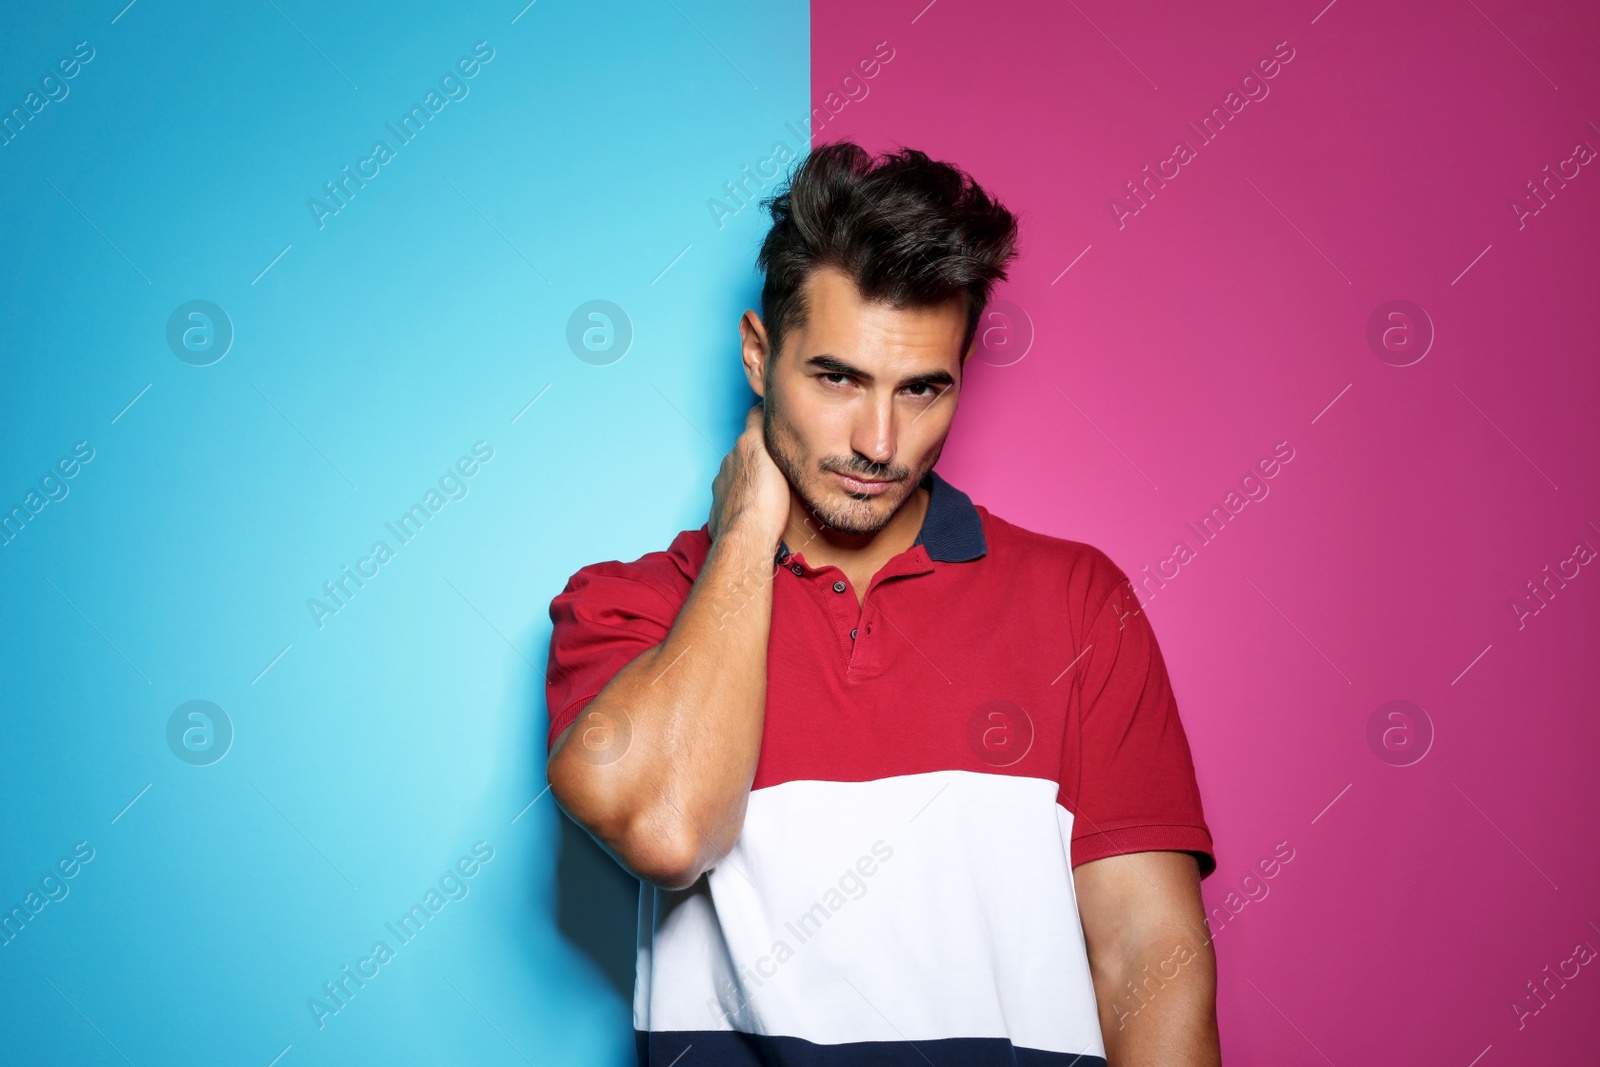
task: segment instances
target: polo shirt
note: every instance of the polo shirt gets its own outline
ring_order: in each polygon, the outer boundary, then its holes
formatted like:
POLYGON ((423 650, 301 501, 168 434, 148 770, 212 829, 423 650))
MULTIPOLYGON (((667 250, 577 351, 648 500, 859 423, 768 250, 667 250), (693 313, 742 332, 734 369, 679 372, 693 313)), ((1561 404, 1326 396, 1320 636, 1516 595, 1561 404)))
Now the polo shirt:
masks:
MULTIPOLYGON (((932 494, 917 540, 876 572, 861 603, 840 568, 814 565, 782 543, 775 559, 764 730, 743 827, 730 853, 685 890, 641 884, 633 1020, 639 1063, 659 1067, 704 1065, 941 1064, 1103 1065, 1105 1054, 1073 881, 1076 865, 1116 854, 1152 850, 1188 851, 1208 876, 1216 866, 1187 742, 1164 663, 1147 617, 1123 570, 1093 546, 1026 530, 997 517, 931 470, 921 483, 932 494)), ((608 560, 581 568, 549 605, 553 628, 548 668, 549 746, 625 664, 666 637, 710 551, 704 526, 630 563, 608 560)))

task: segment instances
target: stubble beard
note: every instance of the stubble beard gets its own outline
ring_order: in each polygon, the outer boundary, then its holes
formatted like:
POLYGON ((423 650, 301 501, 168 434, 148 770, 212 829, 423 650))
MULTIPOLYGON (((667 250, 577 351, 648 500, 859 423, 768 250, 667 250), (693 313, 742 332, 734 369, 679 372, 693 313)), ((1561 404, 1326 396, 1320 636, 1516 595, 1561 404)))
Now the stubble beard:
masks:
MULTIPOLYGON (((810 516, 823 526, 850 535, 872 535, 883 529, 915 490, 925 472, 915 472, 917 477, 904 479, 891 493, 899 493, 893 506, 878 512, 873 502, 846 497, 845 503, 836 506, 827 501, 817 499, 810 490, 805 467, 796 450, 789 447, 794 438, 786 419, 782 417, 769 381, 763 406, 763 432, 769 454, 810 516)), ((929 467, 938 459, 937 451, 929 467)))

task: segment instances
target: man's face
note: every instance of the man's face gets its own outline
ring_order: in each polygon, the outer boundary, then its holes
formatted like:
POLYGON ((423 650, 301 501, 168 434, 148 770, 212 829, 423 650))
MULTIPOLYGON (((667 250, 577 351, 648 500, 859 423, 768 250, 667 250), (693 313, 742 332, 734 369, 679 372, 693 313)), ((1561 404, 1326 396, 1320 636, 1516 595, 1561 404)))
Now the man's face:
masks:
POLYGON ((745 363, 754 389, 764 397, 764 428, 769 453, 809 511, 824 525, 844 533, 868 535, 883 528, 937 461, 955 412, 962 369, 961 344, 967 323, 960 297, 934 308, 898 308, 863 301, 851 278, 834 268, 818 268, 806 279, 807 311, 804 324, 791 328, 783 339, 784 350, 753 369, 748 334, 745 363))

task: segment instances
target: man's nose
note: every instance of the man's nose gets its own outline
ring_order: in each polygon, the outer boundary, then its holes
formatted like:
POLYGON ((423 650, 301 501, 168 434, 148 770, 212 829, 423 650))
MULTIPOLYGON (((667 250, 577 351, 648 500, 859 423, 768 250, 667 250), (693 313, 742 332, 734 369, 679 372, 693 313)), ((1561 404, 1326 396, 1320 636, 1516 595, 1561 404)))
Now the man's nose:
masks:
POLYGON ((877 464, 885 466, 891 462, 895 454, 896 432, 896 419, 892 397, 877 398, 873 397, 869 401, 857 423, 851 446, 859 454, 877 464))

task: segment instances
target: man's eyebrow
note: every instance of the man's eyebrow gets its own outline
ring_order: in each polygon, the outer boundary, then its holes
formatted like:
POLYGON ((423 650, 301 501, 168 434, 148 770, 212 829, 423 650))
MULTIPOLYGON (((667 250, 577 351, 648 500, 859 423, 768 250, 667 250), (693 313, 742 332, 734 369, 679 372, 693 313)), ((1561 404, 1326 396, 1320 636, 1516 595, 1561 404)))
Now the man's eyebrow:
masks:
MULTIPOLYGON (((838 373, 847 375, 869 382, 875 380, 871 374, 830 354, 819 354, 805 360, 805 366, 828 373, 838 373)), ((950 386, 954 385, 955 379, 950 373, 940 370, 908 377, 900 381, 899 386, 904 387, 915 384, 950 386)))

